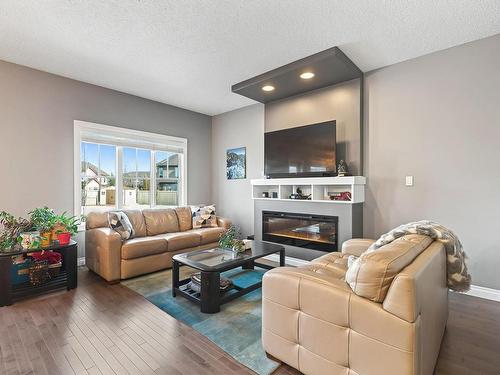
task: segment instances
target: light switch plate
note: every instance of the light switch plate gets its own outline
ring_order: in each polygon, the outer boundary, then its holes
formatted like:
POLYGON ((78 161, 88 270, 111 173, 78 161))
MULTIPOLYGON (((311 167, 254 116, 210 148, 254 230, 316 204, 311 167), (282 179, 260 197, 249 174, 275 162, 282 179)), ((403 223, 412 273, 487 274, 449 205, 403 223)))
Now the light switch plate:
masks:
POLYGON ((406 176, 406 183, 405 181, 406 186, 413 186, 414 184, 414 177, 412 176, 406 176))

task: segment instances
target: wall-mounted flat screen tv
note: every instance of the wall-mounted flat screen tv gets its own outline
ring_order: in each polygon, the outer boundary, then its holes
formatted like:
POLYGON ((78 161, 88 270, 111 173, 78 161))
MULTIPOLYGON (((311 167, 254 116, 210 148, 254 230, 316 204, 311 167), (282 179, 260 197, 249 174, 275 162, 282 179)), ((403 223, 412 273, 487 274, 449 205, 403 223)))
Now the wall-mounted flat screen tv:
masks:
POLYGON ((336 120, 265 133, 265 173, 268 178, 330 176, 336 175, 336 120))

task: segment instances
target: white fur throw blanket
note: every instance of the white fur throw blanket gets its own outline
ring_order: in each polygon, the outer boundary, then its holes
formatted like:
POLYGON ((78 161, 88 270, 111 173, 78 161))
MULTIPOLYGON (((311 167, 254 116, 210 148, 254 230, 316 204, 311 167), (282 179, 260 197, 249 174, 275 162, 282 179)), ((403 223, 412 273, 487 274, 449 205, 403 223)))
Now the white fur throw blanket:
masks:
POLYGON ((381 236, 376 242, 371 245, 368 251, 373 251, 393 241, 398 238, 408 234, 416 234, 425 235, 443 244, 446 250, 447 256, 447 284, 450 289, 460 292, 465 292, 470 289, 471 281, 471 277, 467 270, 466 259, 466 255, 458 238, 451 230, 439 224, 427 220, 423 220, 402 225, 381 236))

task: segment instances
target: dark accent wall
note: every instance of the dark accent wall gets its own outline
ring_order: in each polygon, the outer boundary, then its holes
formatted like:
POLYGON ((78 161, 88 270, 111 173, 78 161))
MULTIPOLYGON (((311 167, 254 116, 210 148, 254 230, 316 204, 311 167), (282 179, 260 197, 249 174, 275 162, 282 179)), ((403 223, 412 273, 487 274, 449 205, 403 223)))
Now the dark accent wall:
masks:
POLYGON ((332 120, 336 120, 337 132, 337 161, 344 159, 348 164, 350 171, 353 175, 360 175, 362 167, 361 126, 361 79, 356 79, 282 100, 265 104, 265 132, 295 127, 332 120))

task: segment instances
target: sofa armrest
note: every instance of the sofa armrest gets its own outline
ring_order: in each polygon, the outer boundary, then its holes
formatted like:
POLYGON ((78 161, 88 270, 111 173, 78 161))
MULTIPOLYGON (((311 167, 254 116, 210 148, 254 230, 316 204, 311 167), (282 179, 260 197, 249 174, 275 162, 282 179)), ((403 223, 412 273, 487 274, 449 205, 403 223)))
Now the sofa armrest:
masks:
MULTIPOLYGON (((302 371, 308 369, 299 367, 299 352, 301 347, 310 350, 324 344, 324 348, 337 347, 348 330, 349 299, 352 294, 347 284, 342 280, 305 269, 286 267, 279 267, 267 272, 263 277, 262 296, 262 341, 265 351, 271 355, 302 371)), ((331 362, 338 362, 337 353, 345 353, 348 348, 344 347, 337 352, 328 350, 333 356, 326 359, 331 362)))
POLYGON ((352 239, 344 242, 342 246, 342 254, 353 255, 357 257, 358 257, 370 247, 375 241, 376 240, 368 239, 352 239))
POLYGON ((225 229, 229 229, 229 228, 231 225, 232 224, 230 219, 225 218, 221 217, 217 217, 217 225, 225 229))
POLYGON ((96 228, 85 231, 85 250, 86 266, 109 282, 120 280, 121 272, 121 249, 122 243, 121 236, 116 232, 110 228, 96 228))

